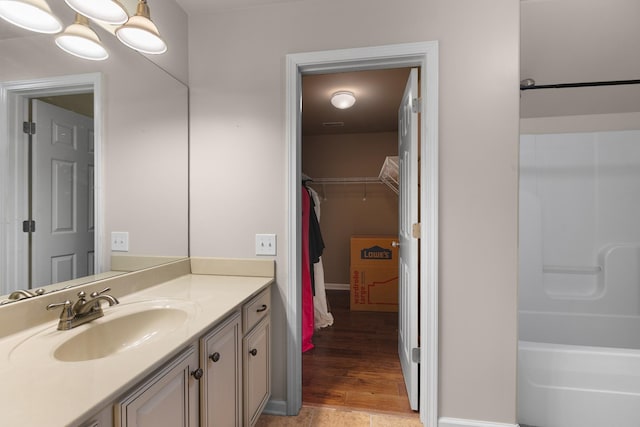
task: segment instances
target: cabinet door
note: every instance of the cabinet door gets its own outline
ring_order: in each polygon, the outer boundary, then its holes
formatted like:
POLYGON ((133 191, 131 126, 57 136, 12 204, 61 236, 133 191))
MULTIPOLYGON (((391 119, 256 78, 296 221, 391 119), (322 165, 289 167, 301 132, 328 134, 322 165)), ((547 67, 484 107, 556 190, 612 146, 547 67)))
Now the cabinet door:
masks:
POLYGON ((201 426, 208 427, 240 427, 242 423, 241 401, 242 397, 241 368, 241 334, 240 313, 237 312, 205 336, 201 341, 201 365, 204 369, 204 375, 201 382, 201 426))
POLYGON ((244 380, 244 411, 245 425, 249 426, 254 425, 267 402, 270 396, 270 316, 266 316, 243 340, 244 380))
POLYGON ((116 406, 116 421, 118 426, 135 427, 156 427, 160 426, 185 427, 198 427, 199 416, 198 383, 196 378, 202 374, 198 373, 199 365, 199 358, 194 346, 190 346, 188 349, 119 402, 116 406))

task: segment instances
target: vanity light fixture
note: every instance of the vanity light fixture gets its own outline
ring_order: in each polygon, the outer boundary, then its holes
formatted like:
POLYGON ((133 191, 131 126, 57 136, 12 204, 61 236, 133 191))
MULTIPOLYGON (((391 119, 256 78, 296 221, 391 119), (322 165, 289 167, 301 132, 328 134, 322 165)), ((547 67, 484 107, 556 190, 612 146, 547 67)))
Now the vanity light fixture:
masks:
POLYGON ((93 0, 89 1, 85 0, 65 0, 66 4, 75 11, 91 19, 101 21, 110 24, 116 25, 125 23, 129 17, 126 10, 119 0, 93 0))
POLYGON ((52 13, 51 9, 46 0, 0 0, 0 18, 21 28, 40 33, 53 34, 60 32, 63 27, 62 22, 52 13))
POLYGON ((100 40, 98 36, 89 26, 89 22, 88 18, 76 12, 76 17, 74 23, 68 26, 64 31, 56 37, 55 41, 58 46, 66 52, 81 58, 91 60, 103 60, 107 59, 109 55, 100 40))
MULTIPOLYGON (((150 54, 161 54, 167 51, 167 45, 160 35, 156 25, 151 21, 149 7, 146 0, 138 0, 136 14, 130 17, 121 0, 65 0, 66 4, 72 9, 77 12, 75 22, 66 28, 64 32, 56 36, 56 44, 63 50, 78 57, 91 60, 102 60, 107 59, 109 55, 95 32, 89 26, 89 19, 102 23, 120 26, 115 29, 115 35, 126 46, 143 53, 150 54)), ((63 30, 62 22, 52 12, 47 0, 0 0, 0 17, 10 23, 22 28, 40 33, 57 34, 63 30)))
POLYGON ((331 104, 335 107, 339 109, 347 109, 351 107, 355 104, 356 100, 355 96, 352 92, 348 91, 338 91, 333 94, 331 98, 331 104))
POLYGON ((150 18, 150 12, 147 4, 147 0, 139 0, 138 2, 136 14, 129 18, 127 22, 116 30, 116 36, 121 42, 131 48, 147 54, 163 54, 167 49, 167 45, 161 37, 157 28, 150 18))

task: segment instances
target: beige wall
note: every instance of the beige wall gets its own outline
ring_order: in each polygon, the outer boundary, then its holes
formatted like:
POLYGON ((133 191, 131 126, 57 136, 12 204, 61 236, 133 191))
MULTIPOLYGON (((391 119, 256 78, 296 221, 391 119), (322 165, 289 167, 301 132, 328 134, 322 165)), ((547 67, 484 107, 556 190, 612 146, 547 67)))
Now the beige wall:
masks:
POLYGON ((591 132, 625 130, 636 130, 640 128, 640 113, 637 112, 633 113, 607 114, 582 115, 520 119, 520 134, 526 134, 562 133, 579 132, 591 132))
POLYGON ((514 423, 516 419, 516 346, 517 230, 519 2, 514 0, 462 1, 424 0, 330 0, 290 2, 189 17, 191 121, 191 253, 195 256, 253 257, 255 233, 278 233, 277 279, 273 315, 273 400, 283 400, 286 394, 286 344, 287 234, 286 176, 285 115, 285 57, 288 53, 433 40, 439 40, 440 233, 440 369, 439 396, 440 416, 514 423))
MULTIPOLYGON (((521 1, 521 78, 532 78, 539 84, 548 84, 636 79, 640 73, 640 57, 637 53, 637 46, 640 39, 640 27, 637 20, 640 15, 640 3, 636 0, 615 0, 586 2, 581 0, 543 1, 521 1)), ((619 114, 640 111, 640 85, 623 85, 619 86, 533 90, 523 91, 520 112, 523 118, 582 115, 619 114)))
MULTIPOLYGON (((325 248, 323 255, 323 264, 326 283, 348 284, 350 263, 350 236, 355 235, 398 235, 398 196, 385 185, 378 184, 334 185, 311 184, 309 185, 318 192, 321 200, 321 215, 320 222, 325 248)), ((379 133, 324 135, 305 135, 302 139, 302 171, 313 178, 372 177, 377 177, 386 156, 397 155, 397 133, 393 132, 379 133)))

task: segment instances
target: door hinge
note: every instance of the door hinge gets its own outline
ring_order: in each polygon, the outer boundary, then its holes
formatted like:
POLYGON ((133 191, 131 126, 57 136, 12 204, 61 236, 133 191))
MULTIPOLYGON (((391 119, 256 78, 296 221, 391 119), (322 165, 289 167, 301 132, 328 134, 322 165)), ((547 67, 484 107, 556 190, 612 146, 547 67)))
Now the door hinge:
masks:
POLYGON ((36 228, 36 224, 34 220, 26 220, 22 222, 23 226, 23 232, 27 233, 31 233, 35 232, 36 228))
POLYGON ((36 126, 35 122, 23 122, 23 132, 26 134, 30 135, 34 135, 36 132, 36 126))
POLYGON ((421 223, 416 223, 412 225, 412 237, 416 239, 420 239, 421 237, 421 223))
POLYGON ((415 113, 421 113, 422 111, 422 98, 413 98, 412 101, 412 112, 415 113))
POLYGON ((412 358, 412 362, 415 363, 420 363, 420 360, 421 350, 418 346, 418 348, 412 348, 412 353, 411 351, 412 358))

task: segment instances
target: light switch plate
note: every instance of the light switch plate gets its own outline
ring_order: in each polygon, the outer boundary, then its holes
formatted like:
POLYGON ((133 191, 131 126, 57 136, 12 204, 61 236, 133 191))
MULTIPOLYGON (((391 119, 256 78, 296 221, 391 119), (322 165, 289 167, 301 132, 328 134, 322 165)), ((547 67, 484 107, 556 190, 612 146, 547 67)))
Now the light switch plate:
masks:
POLYGON ((255 242, 256 246, 256 255, 271 256, 275 256, 277 252, 276 249, 276 234, 256 234, 255 242))
POLYGON ((111 232, 111 250, 118 252, 129 252, 129 232, 111 232))

